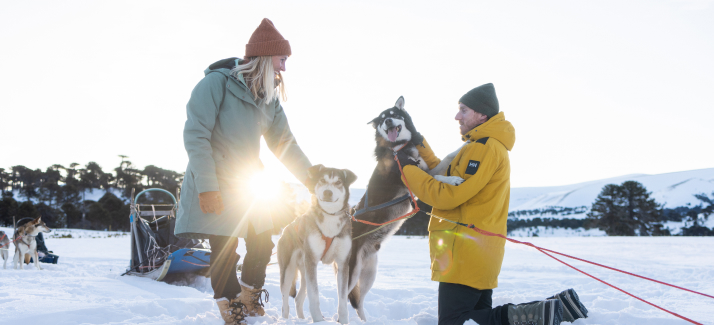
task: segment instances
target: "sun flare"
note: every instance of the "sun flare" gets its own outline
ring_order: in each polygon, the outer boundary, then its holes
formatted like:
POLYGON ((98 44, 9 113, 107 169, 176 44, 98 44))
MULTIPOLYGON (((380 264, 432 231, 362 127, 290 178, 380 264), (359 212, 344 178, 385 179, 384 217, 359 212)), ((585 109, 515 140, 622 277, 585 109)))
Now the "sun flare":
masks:
POLYGON ((250 182, 250 189, 251 193, 256 199, 263 200, 271 200, 277 198, 280 192, 281 185, 279 180, 273 175, 264 171, 258 173, 253 176, 250 182))

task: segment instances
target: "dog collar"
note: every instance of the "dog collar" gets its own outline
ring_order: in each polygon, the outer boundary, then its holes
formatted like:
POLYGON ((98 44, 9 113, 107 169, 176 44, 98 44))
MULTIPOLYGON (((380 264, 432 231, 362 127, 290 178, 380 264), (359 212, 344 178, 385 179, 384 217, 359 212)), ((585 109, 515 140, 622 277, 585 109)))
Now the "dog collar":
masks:
POLYGON ((329 215, 337 215, 349 209, 349 206, 342 209, 334 213, 330 213, 321 208, 318 203, 317 207, 323 212, 329 215))
POLYGON ((396 153, 397 152, 403 148, 408 144, 406 143, 393 147, 393 151, 396 153))

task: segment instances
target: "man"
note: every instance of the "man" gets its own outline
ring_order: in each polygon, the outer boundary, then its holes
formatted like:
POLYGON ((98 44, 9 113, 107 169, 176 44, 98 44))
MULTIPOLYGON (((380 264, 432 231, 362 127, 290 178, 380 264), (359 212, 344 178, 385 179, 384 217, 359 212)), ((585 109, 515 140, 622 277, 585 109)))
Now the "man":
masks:
MULTIPOLYGON (((481 229, 504 235, 507 231, 507 220, 510 192, 510 164, 508 152, 513 148, 515 141, 515 129, 499 108, 494 86, 489 83, 473 89, 459 99, 459 110, 455 117, 458 122, 462 139, 466 143, 460 150, 447 170, 447 176, 457 176, 465 179, 462 184, 455 186, 439 182, 418 167, 404 155, 399 153, 398 157, 403 167, 404 177, 416 196, 433 207, 432 213, 442 218, 467 224, 472 224, 481 229)), ((571 288, 547 300, 518 305, 509 304, 492 308, 492 294, 497 285, 504 254, 505 239, 482 235, 470 229, 431 217, 429 225, 429 234, 432 280, 439 282, 438 324, 461 324, 470 319, 482 324, 559 324, 561 320, 570 321, 586 316, 587 311, 571 288)), ((421 156, 431 169, 440 162, 428 144, 418 132, 413 138, 421 156)))

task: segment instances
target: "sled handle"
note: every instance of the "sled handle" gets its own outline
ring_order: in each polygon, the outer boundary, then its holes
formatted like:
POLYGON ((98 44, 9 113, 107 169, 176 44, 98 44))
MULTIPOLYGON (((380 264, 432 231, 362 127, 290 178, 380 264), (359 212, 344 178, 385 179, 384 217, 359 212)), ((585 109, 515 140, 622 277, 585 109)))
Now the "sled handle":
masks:
POLYGON ((176 200, 175 196, 168 191, 160 188, 152 188, 144 190, 137 194, 134 200, 135 203, 138 204, 138 200, 140 196, 146 192, 155 191, 163 192, 169 195, 172 199, 175 205, 177 204, 177 200, 176 200))

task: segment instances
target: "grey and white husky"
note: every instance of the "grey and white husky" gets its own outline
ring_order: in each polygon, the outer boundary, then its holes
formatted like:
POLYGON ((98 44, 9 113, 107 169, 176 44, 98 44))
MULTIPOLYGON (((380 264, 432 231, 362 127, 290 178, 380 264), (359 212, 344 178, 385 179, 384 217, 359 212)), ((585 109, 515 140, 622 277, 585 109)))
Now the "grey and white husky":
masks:
POLYGON ((338 296, 338 321, 343 324, 350 322, 347 306, 348 282, 348 264, 352 243, 349 209, 349 187, 357 178, 353 172, 345 169, 326 168, 322 164, 309 168, 307 186, 312 196, 312 207, 304 214, 285 227, 277 245, 277 254, 280 272, 280 284, 282 296, 282 314, 285 319, 289 317, 288 295, 294 297, 298 318, 304 318, 303 305, 306 293, 310 303, 310 312, 314 323, 324 320, 320 310, 316 269, 319 261, 325 264, 333 264, 337 280, 338 296), (300 273, 301 284, 296 297, 296 275, 300 273))
POLYGON ((6 269, 6 264, 9 257, 9 248, 10 242, 9 237, 4 231, 0 231, 0 256, 2 257, 3 261, 3 268, 6 269))
MULTIPOLYGON (((444 158, 434 169, 430 170, 421 158, 417 149, 411 140, 416 131, 405 110, 403 97, 399 97, 394 107, 385 110, 369 122, 375 129, 376 148, 374 153, 378 163, 370 179, 366 193, 355 208, 357 212, 366 206, 374 207, 407 195, 408 190, 401 180, 401 175, 394 159, 394 152, 398 150, 404 152, 424 170, 429 172, 436 180, 453 185, 458 185, 464 181, 461 177, 443 176, 458 150, 444 158)), ((366 321, 364 309, 364 300, 367 293, 371 288, 376 278, 378 254, 381 244, 400 228, 404 219, 387 225, 371 233, 377 227, 352 221, 352 250, 349 263, 350 278, 349 283, 350 292, 348 298, 361 320, 366 321)), ((358 219, 368 220, 373 223, 383 223, 407 214, 413 210, 410 200, 403 200, 386 207, 359 215, 358 219)))
POLYGON ((52 230, 41 220, 41 216, 34 219, 22 219, 18 222, 18 226, 14 234, 15 242, 15 253, 13 263, 15 269, 23 269, 22 262, 29 263, 30 258, 34 259, 34 264, 37 269, 41 270, 39 263, 39 258, 37 250, 36 236, 41 232, 48 233, 52 230), (28 220, 25 222, 22 220, 28 220))

